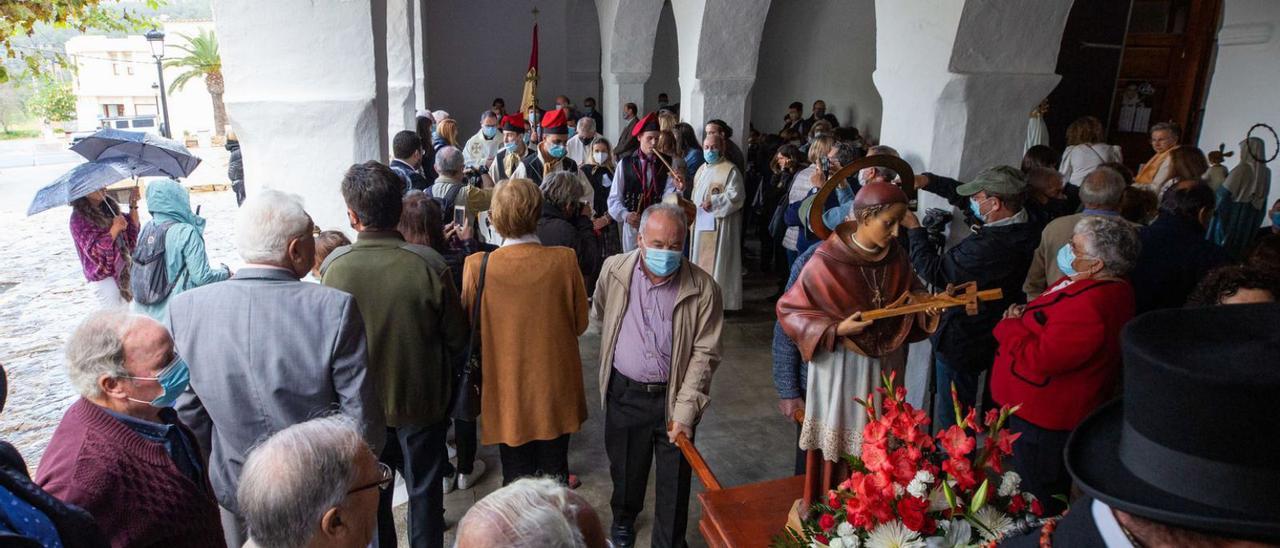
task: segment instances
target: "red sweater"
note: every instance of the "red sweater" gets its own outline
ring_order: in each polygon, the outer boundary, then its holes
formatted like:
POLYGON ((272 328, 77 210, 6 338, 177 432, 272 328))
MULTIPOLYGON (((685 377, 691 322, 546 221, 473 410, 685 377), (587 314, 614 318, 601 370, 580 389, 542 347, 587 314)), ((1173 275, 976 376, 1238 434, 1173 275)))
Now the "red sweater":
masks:
POLYGON ((206 478, 203 490, 179 470, 161 444, 146 440, 96 405, 80 398, 67 411, 55 431, 40 463, 36 481, 45 491, 62 501, 80 506, 91 514, 114 547, 225 547, 219 511, 206 478))
POLYGON ((1122 327, 1133 317, 1135 308, 1132 286, 1126 281, 1081 280, 1042 295, 1028 304, 1021 317, 1004 319, 997 324, 994 333, 999 345, 992 372, 991 388, 993 398, 1001 404, 1022 406, 1015 415, 1039 427, 1054 430, 1072 430, 1087 415, 1114 395, 1119 378, 1122 355, 1120 341, 1122 327))

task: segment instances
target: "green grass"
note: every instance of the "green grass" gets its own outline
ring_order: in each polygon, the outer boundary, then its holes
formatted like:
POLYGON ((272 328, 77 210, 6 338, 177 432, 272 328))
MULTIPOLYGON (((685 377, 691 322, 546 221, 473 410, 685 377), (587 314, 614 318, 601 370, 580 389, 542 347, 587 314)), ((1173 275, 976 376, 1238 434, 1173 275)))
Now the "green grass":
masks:
POLYGON ((30 138, 35 138, 40 136, 40 131, 32 129, 18 129, 20 130, 0 131, 0 141, 5 140, 25 139, 30 138))

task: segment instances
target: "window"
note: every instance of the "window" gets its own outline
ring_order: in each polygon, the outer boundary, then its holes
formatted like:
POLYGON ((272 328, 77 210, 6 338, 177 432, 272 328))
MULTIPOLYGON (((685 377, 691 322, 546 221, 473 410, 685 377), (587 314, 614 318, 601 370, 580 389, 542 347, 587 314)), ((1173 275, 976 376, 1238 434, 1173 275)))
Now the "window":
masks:
POLYGON ((134 120, 133 121, 133 128, 146 128, 155 127, 155 118, 139 118, 134 120))
POLYGON ((114 122, 115 128, 120 129, 129 129, 129 122, 126 120, 118 120, 114 122))
POLYGON ((125 105, 121 104, 102 104, 101 107, 104 118, 122 117, 125 116, 125 105))

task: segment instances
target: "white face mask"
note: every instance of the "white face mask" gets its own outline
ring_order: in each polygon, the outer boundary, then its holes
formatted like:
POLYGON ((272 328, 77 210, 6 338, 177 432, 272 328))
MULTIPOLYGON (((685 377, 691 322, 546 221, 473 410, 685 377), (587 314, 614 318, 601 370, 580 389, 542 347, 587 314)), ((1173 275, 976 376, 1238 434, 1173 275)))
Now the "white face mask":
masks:
POLYGON ((605 152, 594 152, 594 158, 597 164, 602 164, 606 163, 609 155, 605 152))

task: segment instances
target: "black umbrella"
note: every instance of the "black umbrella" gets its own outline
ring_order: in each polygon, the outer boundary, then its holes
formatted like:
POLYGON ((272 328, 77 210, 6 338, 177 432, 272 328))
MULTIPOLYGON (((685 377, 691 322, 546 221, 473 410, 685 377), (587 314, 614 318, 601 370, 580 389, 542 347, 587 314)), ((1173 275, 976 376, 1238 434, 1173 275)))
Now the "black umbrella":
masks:
POLYGON ((127 158, 113 158, 79 164, 50 184, 39 190, 28 209, 28 216, 56 207, 69 204, 73 201, 125 179, 146 176, 161 176, 166 175, 155 167, 127 158))
POLYGON ((144 132, 126 131, 107 128, 103 129, 75 144, 71 149, 91 161, 115 158, 132 158, 143 164, 149 165, 172 177, 186 177, 200 164, 201 159, 193 155, 187 148, 177 141, 144 132))

